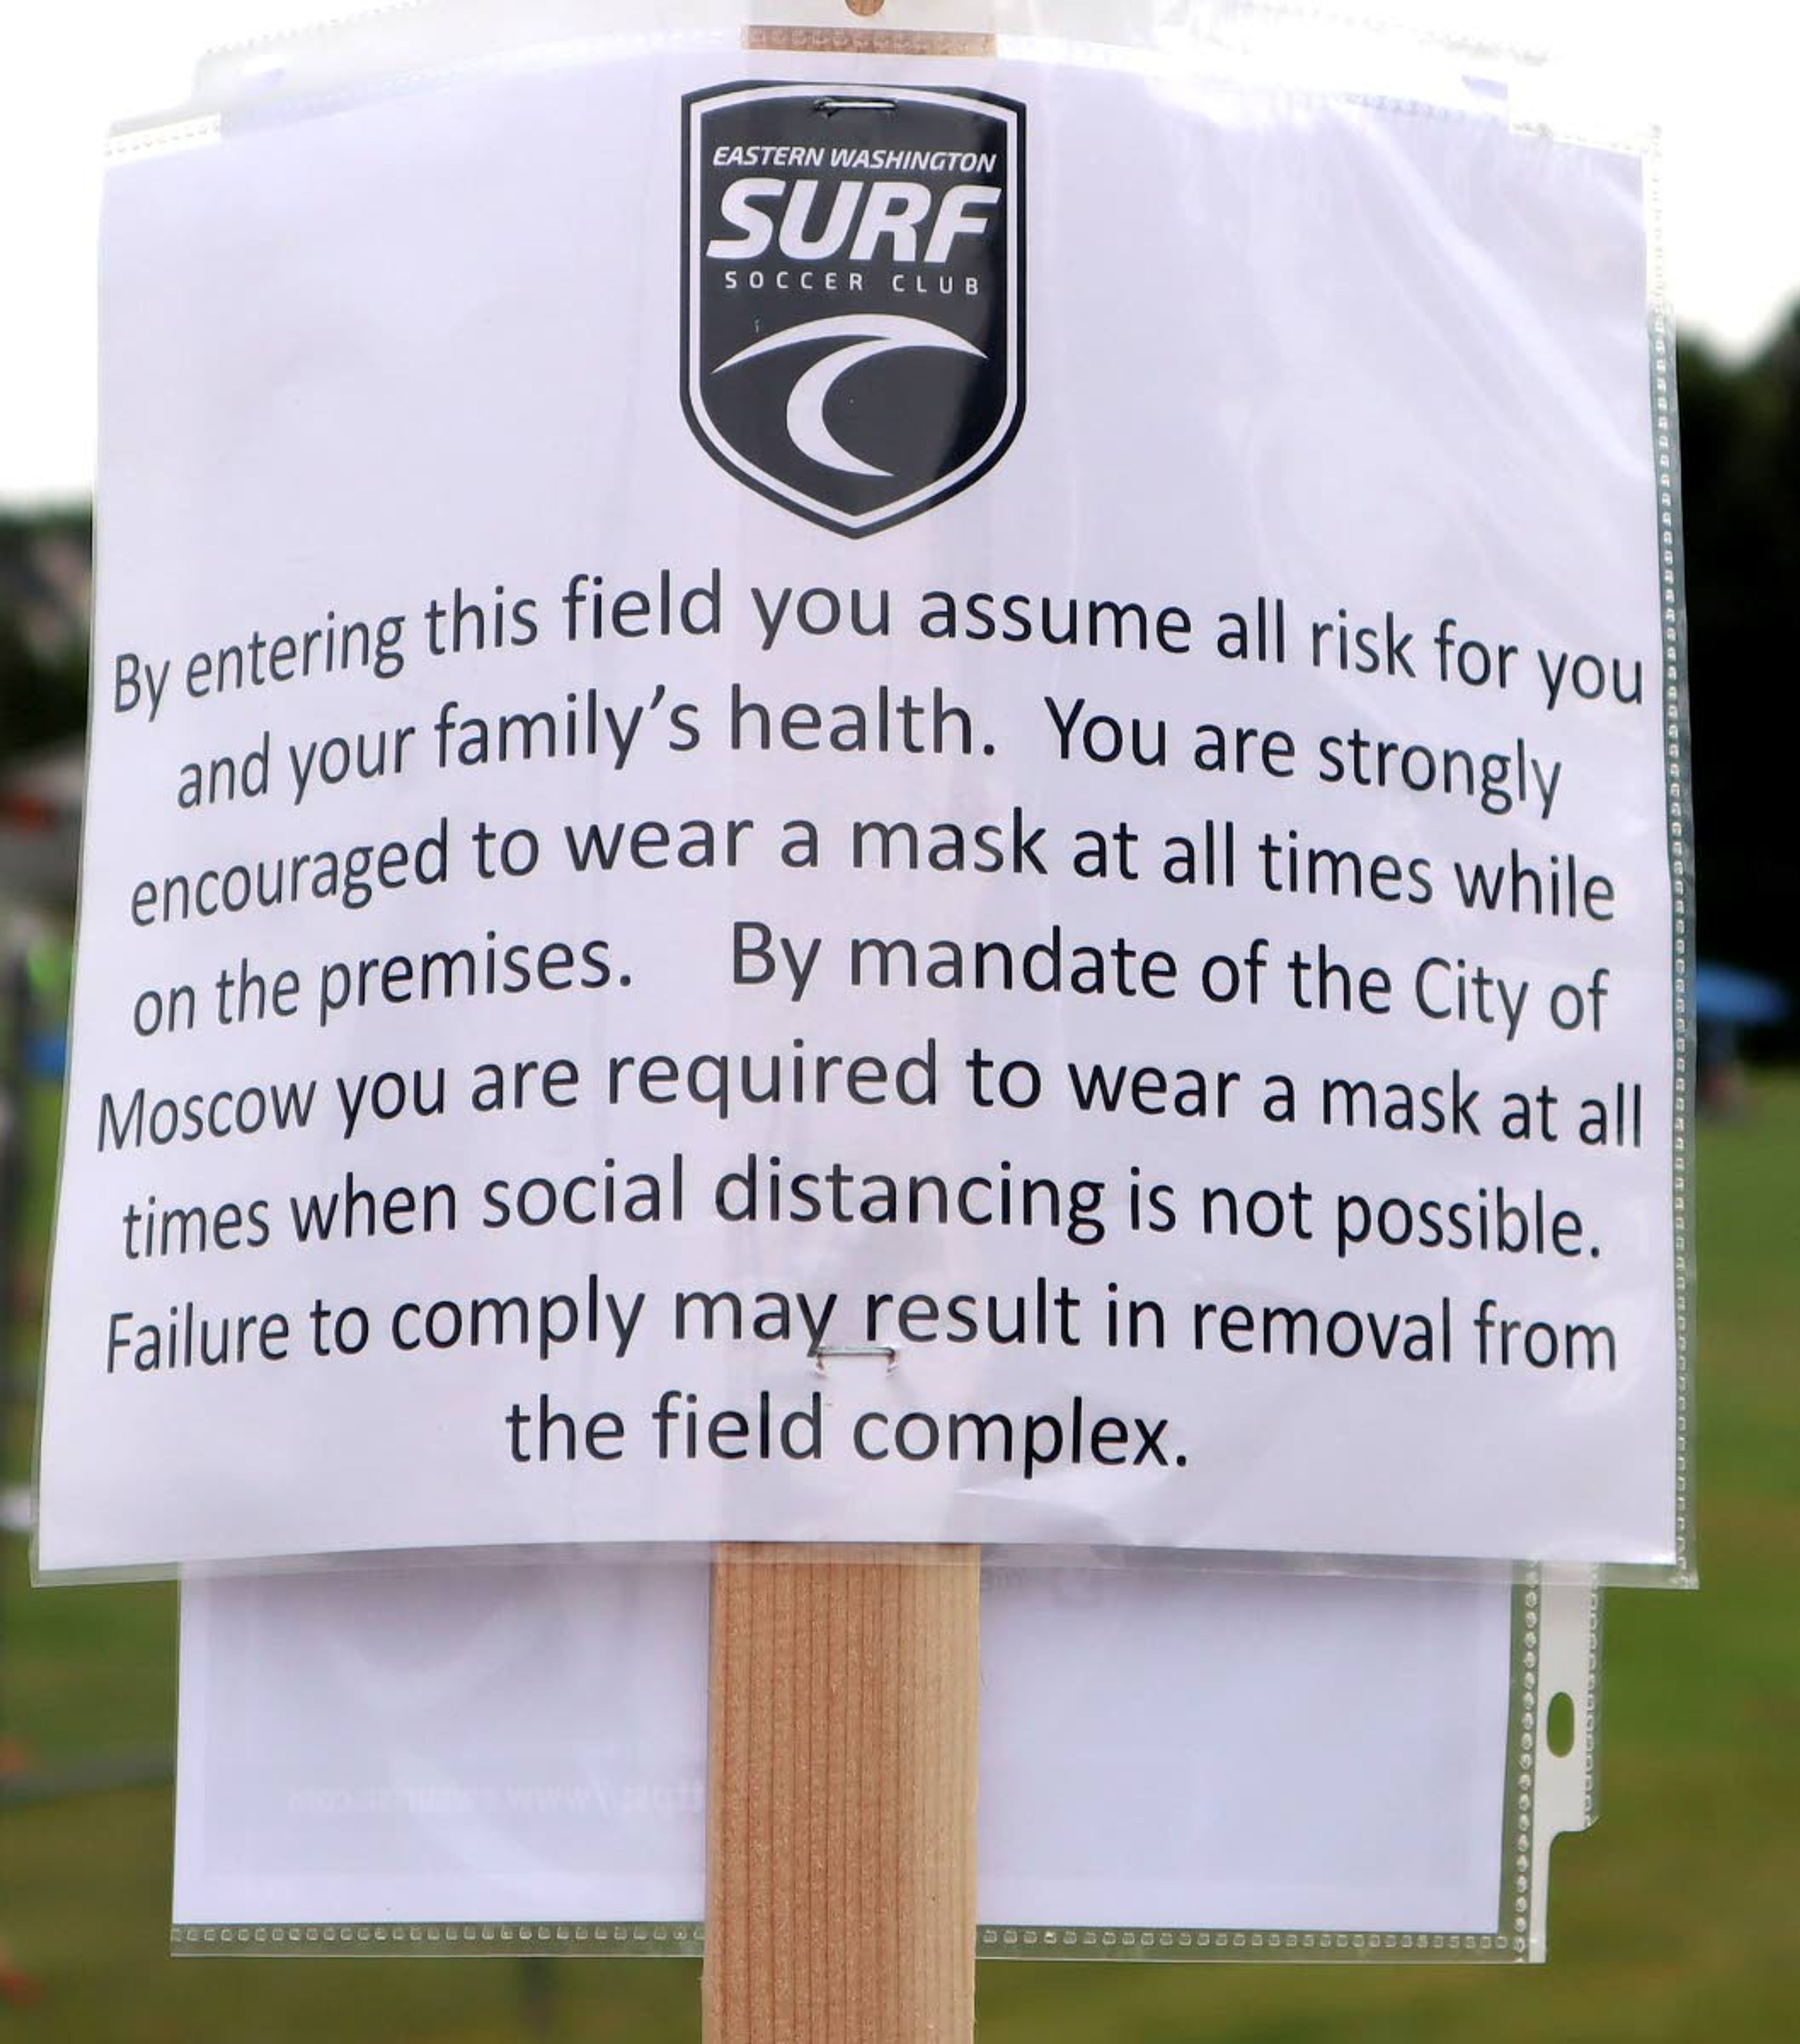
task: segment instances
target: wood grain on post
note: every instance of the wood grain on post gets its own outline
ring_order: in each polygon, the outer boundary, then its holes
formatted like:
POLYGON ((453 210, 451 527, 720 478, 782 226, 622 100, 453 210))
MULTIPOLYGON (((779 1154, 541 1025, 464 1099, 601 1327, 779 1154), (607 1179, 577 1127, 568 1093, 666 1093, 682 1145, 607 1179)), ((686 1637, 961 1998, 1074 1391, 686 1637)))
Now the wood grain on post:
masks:
MULTIPOLYGON (((703 1992, 704 2044, 973 2044, 980 1550, 973 1546, 872 1546, 736 1544, 718 1548, 713 1568, 709 1706, 707 1907, 703 1992)), ((746 48, 969 59, 996 54, 992 34, 775 26, 746 28, 746 48)), ((862 0, 850 11, 869 17, 881 9, 862 0)))
POLYGON ((975 1546, 868 1547, 738 1545, 718 1549, 713 1570, 709 1716, 708 1856, 704 1995, 705 2044, 971 2044, 973 2022, 979 1558, 975 1546))

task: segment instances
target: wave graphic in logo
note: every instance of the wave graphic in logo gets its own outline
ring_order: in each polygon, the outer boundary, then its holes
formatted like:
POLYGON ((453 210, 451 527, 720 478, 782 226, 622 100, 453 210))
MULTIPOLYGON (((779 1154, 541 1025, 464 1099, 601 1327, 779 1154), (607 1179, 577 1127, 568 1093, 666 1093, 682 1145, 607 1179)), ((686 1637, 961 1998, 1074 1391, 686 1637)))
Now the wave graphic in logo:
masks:
POLYGON ((846 474, 885 478, 892 473, 855 456, 832 435, 824 419, 824 407, 839 378, 862 365, 898 350, 925 348, 984 358, 983 351, 961 336, 931 322, 902 315, 854 314, 831 317, 796 325, 754 343, 716 366, 715 375, 781 349, 829 340, 840 343, 800 375, 789 395, 785 415, 789 436, 799 452, 823 466, 846 474))

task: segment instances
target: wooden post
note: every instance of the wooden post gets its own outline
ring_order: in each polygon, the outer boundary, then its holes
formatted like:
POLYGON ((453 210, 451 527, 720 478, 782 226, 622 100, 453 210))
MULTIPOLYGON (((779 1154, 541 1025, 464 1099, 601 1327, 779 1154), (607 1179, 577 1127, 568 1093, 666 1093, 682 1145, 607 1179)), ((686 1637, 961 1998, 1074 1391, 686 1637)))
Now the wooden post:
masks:
MULTIPOLYGON (((704 2044, 973 2044, 974 1854, 978 1683, 979 1550, 973 1546, 878 1546, 736 1544, 717 1549, 712 1579, 708 1756, 707 1913, 703 1988, 704 2044)), ((743 33, 746 48, 991 59, 996 43, 988 33, 749 26, 743 33)), ((846 0, 851 13, 867 18, 881 13, 885 0, 846 0)))
POLYGON ((971 2044, 973 2032, 974 1850, 978 1677, 979 1554, 977 1547, 737 1545, 718 1550, 712 1577, 707 1914, 703 1993, 705 2044, 971 2044))

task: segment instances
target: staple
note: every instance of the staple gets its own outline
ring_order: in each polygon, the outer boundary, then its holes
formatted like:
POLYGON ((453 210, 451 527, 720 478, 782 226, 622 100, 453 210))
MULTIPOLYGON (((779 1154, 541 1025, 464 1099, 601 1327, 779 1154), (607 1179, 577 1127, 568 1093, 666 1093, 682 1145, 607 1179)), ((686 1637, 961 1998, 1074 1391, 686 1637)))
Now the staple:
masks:
POLYGON ((827 1374, 827 1359, 875 1358, 885 1358, 887 1374, 892 1375, 897 1366, 897 1348, 889 1344, 826 1344, 816 1341, 808 1353, 821 1375, 827 1374))

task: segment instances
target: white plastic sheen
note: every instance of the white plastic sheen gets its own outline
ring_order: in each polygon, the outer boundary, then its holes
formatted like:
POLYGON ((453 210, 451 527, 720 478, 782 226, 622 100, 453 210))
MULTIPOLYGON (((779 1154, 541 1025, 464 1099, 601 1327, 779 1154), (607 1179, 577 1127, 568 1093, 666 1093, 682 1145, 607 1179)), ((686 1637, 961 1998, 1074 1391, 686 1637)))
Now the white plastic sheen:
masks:
MULTIPOLYGON (((43 1420, 37 1567, 49 1576, 391 1549, 839 1538, 1180 1550, 1504 1573, 1522 1562, 1686 1581, 1686 867, 1672 421, 1645 133, 1556 67, 1505 48, 1380 36, 1309 11, 892 0, 871 27, 929 40, 824 50, 771 33, 858 27, 839 6, 439 3, 209 59, 190 105, 120 134, 106 202, 95 710, 70 1101, 43 1420), (698 360, 713 256, 683 236, 682 98, 746 81, 839 94, 985 91, 1021 110, 1012 437, 960 494, 865 538, 812 523, 710 424, 698 360), (832 1170, 975 1189, 950 1223, 796 1212, 832 1170), (870 942, 1012 959, 1011 989, 858 980, 870 942), (728 837, 743 856, 608 873, 575 855, 589 828, 728 837), (370 625, 369 658, 236 690, 221 679, 254 636, 323 647, 349 620, 370 625), (886 870, 852 854, 870 826, 1000 845, 1000 873, 886 870), (789 1066, 780 1105, 668 1104, 640 1075, 664 1056, 683 1074, 789 1066), (432 1000, 420 959, 455 950, 532 959, 532 991, 432 1000), (183 874, 285 870, 280 908, 189 912, 183 874), (300 1211, 352 1185, 389 1204, 374 1238, 302 1241, 300 1211), (393 843, 396 884, 356 905, 317 881, 325 851, 393 843), (459 596, 534 637, 436 651, 424 620, 459 596), (635 1188, 658 1217, 532 1219, 528 1182, 590 1208, 635 1188), (543 711, 562 756, 493 761, 501 719, 543 711), (294 1011, 221 1020, 226 1003, 286 970, 294 1011), (182 801, 251 761, 262 747, 268 793, 182 801), (153 1216, 186 1208, 227 1237, 201 1252, 153 1216), (268 1102, 310 1085, 317 1114, 277 1132, 268 1102), (996 1094, 1004 1066, 1038 1078, 1034 1103, 996 1094), (811 866, 778 850, 810 822, 824 847, 811 866), (531 875, 477 863, 531 841, 531 875)), ((813 470, 873 475, 841 396, 875 410, 897 326, 826 372, 796 358, 788 430, 813 470)))

